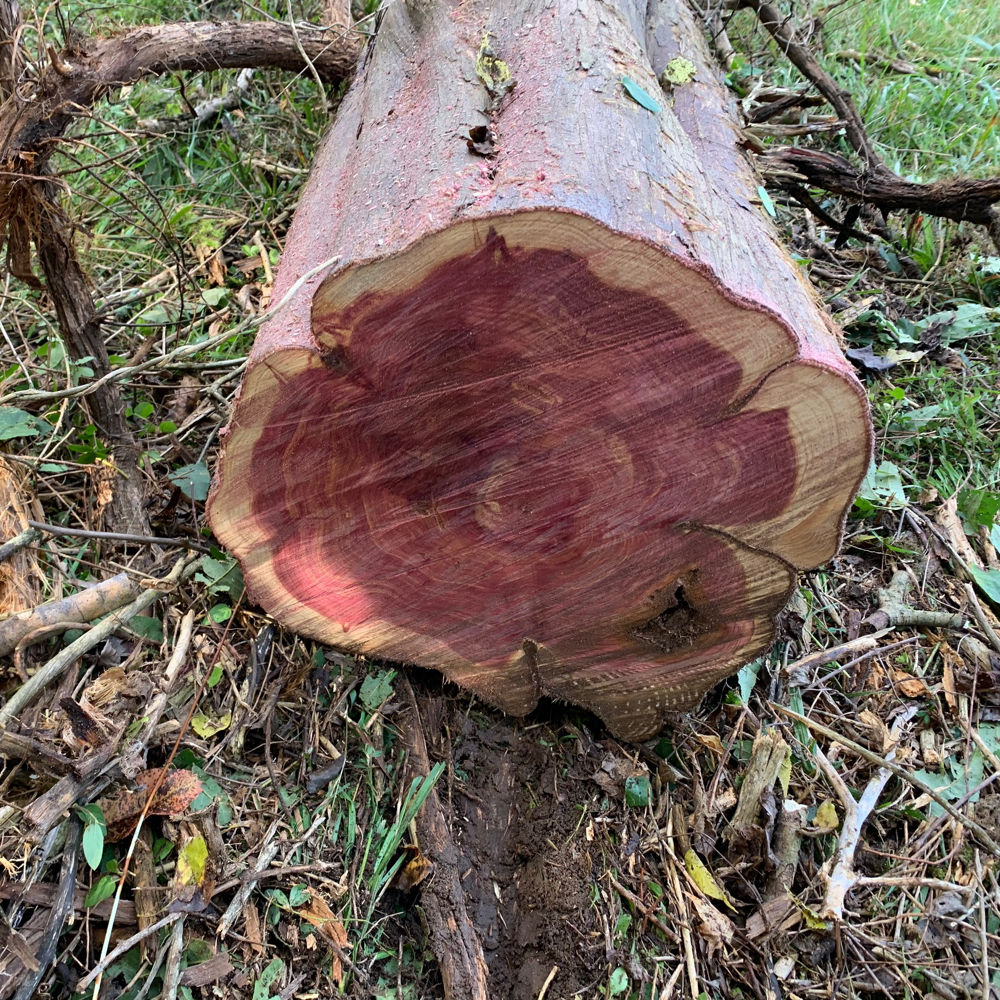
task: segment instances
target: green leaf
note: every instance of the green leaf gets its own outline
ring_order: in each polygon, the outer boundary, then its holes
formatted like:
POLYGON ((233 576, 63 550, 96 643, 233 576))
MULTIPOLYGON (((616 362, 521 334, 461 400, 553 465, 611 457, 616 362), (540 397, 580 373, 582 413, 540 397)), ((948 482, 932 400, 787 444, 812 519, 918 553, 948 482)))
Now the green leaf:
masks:
POLYGON ((290 890, 288 896, 289 903, 291 907, 296 908, 306 905, 310 899, 310 894, 305 884, 295 884, 290 890))
POLYGON ((629 978, 625 970, 621 967, 617 967, 612 973, 609 980, 609 996, 616 996, 626 991, 629 986, 629 978))
POLYGON ((644 808, 649 804, 651 792, 650 781, 648 775, 631 776, 625 780, 625 804, 632 808, 644 808))
POLYGON ((983 723, 976 729, 984 744, 996 755, 1000 755, 1000 723, 983 723))
POLYGON ((265 968, 255 982, 252 994, 252 1000, 272 1000, 271 986, 275 985, 284 972, 285 966, 283 961, 279 958, 274 958, 265 968))
POLYGON ((204 502, 207 498, 211 482, 211 475, 207 467, 203 462, 185 465, 169 474, 167 478, 187 496, 195 502, 204 502))
POLYGON ((210 595, 216 595, 220 593, 226 593, 236 600, 240 597, 244 588, 244 579, 239 565, 236 560, 231 557, 217 559, 205 554, 200 563, 199 570, 195 577, 197 581, 206 584, 210 595))
MULTIPOLYGON (((914 776, 936 791, 945 801, 952 802, 968 797, 967 802, 974 803, 979 799, 979 791, 972 791, 978 788, 983 779, 985 761, 981 750, 974 748, 966 761, 955 758, 948 759, 948 771, 944 773, 921 770, 914 771, 914 776)), ((937 803, 932 801, 928 807, 928 814, 933 817, 944 816, 944 809, 937 803)))
POLYGON ((218 306, 229 294, 230 290, 225 287, 214 287, 216 288, 203 289, 201 294, 203 299, 209 306, 214 307, 218 306))
POLYGON ((758 658, 740 668, 737 677, 742 702, 744 705, 748 703, 750 696, 756 684, 759 673, 763 663, 763 658, 758 658))
POLYGON ((138 321, 146 325, 153 325, 157 326, 169 323, 171 318, 165 307, 161 304, 155 304, 146 309, 138 318, 138 321))
POLYGON ((622 84, 629 97, 645 109, 653 113, 658 113, 662 110, 660 104, 642 88, 629 77, 623 76, 621 79, 622 84))
POLYGON ((765 187, 761 185, 756 189, 761 203, 766 212, 774 219, 776 218, 776 210, 773 202, 765 187))
POLYGON ((78 814, 85 824, 82 837, 82 845, 84 857, 91 869, 97 870, 103 860, 106 832, 106 825, 103 812, 97 804, 92 803, 78 808, 78 814))
POLYGON ((728 906, 731 910, 735 909, 725 892, 719 885, 711 872, 693 849, 688 848, 684 856, 684 863, 687 870, 692 879, 698 887, 706 896, 718 900, 728 906))
POLYGON ((374 711, 391 696, 393 690, 392 685, 396 672, 390 670, 366 677, 361 686, 359 695, 363 704, 367 710, 374 711))
POLYGON ((232 609, 229 605, 223 604, 216 604, 210 610, 208 616, 212 622, 219 623, 223 623, 229 620, 232 616, 232 609))
POLYGON ((1 406, 0 411, 0 441, 10 440, 21 437, 34 437, 40 433, 39 424, 45 424, 30 413, 13 407, 1 406))
POLYGON ((193 886, 199 886, 204 883, 208 869, 209 852, 207 843, 204 837, 200 834, 191 838, 179 849, 175 872, 176 878, 182 885, 193 886))
POLYGON ((922 331, 932 327, 937 329, 945 346, 971 338, 991 335, 995 333, 1000 322, 1000 309, 988 307, 976 302, 966 301, 951 309, 939 312, 926 317, 915 325, 922 331))
POLYGON ((135 616, 129 621, 129 626, 135 633, 156 643, 162 642, 163 638, 163 631, 161 619, 145 616, 135 616))
POLYGON ((191 719, 191 728, 203 739, 207 739, 219 732, 226 730, 231 725, 232 717, 232 712, 226 712, 218 716, 199 712, 193 715, 191 719))
POLYGON ((111 897, 115 893, 117 882, 117 876, 106 874, 99 877, 95 883, 91 886, 86 895, 84 901, 85 907, 90 908, 111 897))
POLYGON ((906 506, 907 500, 899 469, 893 462, 884 461, 877 467, 871 466, 861 486, 860 497, 880 507, 890 508, 906 506))
POLYGON ((969 571, 980 590, 994 603, 1000 605, 1000 571, 991 569, 981 569, 975 566, 968 566, 969 571))
POLYGON ((958 508, 961 515, 973 531, 980 526, 992 527, 997 514, 1000 510, 1000 494, 983 489, 966 489, 959 492, 958 499, 958 508))

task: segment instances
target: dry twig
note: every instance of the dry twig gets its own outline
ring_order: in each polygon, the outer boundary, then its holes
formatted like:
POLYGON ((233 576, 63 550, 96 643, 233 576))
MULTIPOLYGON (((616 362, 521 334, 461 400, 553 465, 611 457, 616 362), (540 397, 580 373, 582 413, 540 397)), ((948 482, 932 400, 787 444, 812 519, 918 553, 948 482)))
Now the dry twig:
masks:
MULTIPOLYGON (((842 918, 847 895, 859 880, 853 865, 863 828, 893 773, 888 766, 881 766, 868 782, 858 801, 818 745, 813 752, 817 762, 841 801, 845 814, 831 870, 827 876, 827 888, 821 912, 822 917, 840 922, 842 918)), ((894 759, 903 728, 916 712, 917 706, 911 705, 896 718, 890 731, 893 744, 885 759, 887 764, 894 759)))
POLYGON ((29 704, 49 684, 57 678, 81 656, 149 606, 167 590, 193 571, 196 563, 186 556, 176 562, 170 573, 152 587, 145 590, 127 606, 113 612, 98 625, 91 629, 52 658, 45 664, 11 696, 7 703, 0 708, 0 726, 5 726, 29 704))
POLYGON ((970 817, 963 814, 934 789, 895 762, 877 754, 858 743, 811 719, 786 707, 773 702, 768 702, 769 708, 840 744, 875 765, 886 768, 930 798, 955 820, 975 833, 993 855, 1000 858, 1000 845, 982 825, 970 817))

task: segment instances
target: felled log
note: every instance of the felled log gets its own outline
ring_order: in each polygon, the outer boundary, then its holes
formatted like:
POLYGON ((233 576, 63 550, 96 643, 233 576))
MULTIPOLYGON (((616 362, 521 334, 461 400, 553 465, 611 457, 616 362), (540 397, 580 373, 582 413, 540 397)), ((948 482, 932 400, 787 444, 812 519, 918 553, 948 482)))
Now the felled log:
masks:
POLYGON ((242 561, 251 597, 299 633, 369 656, 429 665, 511 714, 527 713, 543 694, 593 709, 619 736, 637 738, 655 731, 668 711, 689 707, 715 682, 765 650, 799 568, 817 566, 836 552, 846 510, 867 465, 871 440, 865 396, 840 351, 834 329, 754 200, 757 184, 740 153, 725 91, 682 0, 651 5, 620 2, 402 3, 391 3, 317 158, 287 239, 274 296, 278 308, 259 333, 226 435, 208 512, 217 535, 242 561), (662 91, 650 63, 674 50, 676 85, 662 91))

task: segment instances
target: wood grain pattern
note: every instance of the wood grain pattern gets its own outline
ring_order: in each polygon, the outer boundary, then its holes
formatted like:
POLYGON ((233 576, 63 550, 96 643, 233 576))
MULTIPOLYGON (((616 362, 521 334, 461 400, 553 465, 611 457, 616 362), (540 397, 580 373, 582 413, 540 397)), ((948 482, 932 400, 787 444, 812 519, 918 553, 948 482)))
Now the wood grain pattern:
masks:
MULTIPOLYGON (((867 464, 870 442, 865 399, 804 279, 777 244, 766 219, 746 200, 750 171, 734 147, 717 162, 741 171, 730 182, 714 173, 710 144, 727 134, 725 98, 703 99, 685 126, 657 85, 643 41, 692 22, 682 4, 659 4, 669 16, 654 33, 644 5, 529 1, 498 14, 485 3, 393 5, 319 155, 289 236, 274 300, 319 262, 339 255, 337 266, 303 282, 285 309, 261 330, 229 429, 209 508, 214 529, 243 562, 252 596, 289 627, 357 652, 433 666, 507 711, 525 714, 546 694, 594 709, 620 735, 635 738, 656 730, 666 712, 690 706, 710 685, 765 649, 798 568, 816 565, 835 552, 847 506, 867 464), (485 39, 517 81, 499 100, 475 73, 485 39), (624 93, 625 74, 664 106, 654 115, 624 93), (493 153, 478 156, 465 137, 486 122, 493 153)), ((683 34, 685 52, 717 90, 704 46, 683 34)))

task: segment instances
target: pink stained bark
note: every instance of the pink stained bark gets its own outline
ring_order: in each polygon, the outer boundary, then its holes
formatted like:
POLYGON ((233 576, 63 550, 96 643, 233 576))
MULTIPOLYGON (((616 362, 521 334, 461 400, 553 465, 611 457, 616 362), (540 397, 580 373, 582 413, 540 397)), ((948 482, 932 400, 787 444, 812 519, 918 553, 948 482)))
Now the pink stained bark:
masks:
POLYGON ((756 185, 737 145, 726 98, 686 5, 664 1, 649 24, 644 4, 518 2, 498 11, 483 3, 405 5, 392 4, 317 157, 287 241, 273 300, 281 304, 259 334, 225 440, 209 510, 218 537, 242 560, 251 596, 285 625, 353 652, 431 666, 506 711, 526 714, 544 694, 590 708, 620 735, 635 739, 655 731, 666 713, 691 706, 711 685, 766 649, 799 569, 818 565, 836 552, 846 511, 869 460, 867 403, 808 284, 751 200, 756 185), (652 68, 673 48, 697 68, 694 80, 663 93, 652 68), (659 112, 634 101, 623 77, 654 100, 659 112))

